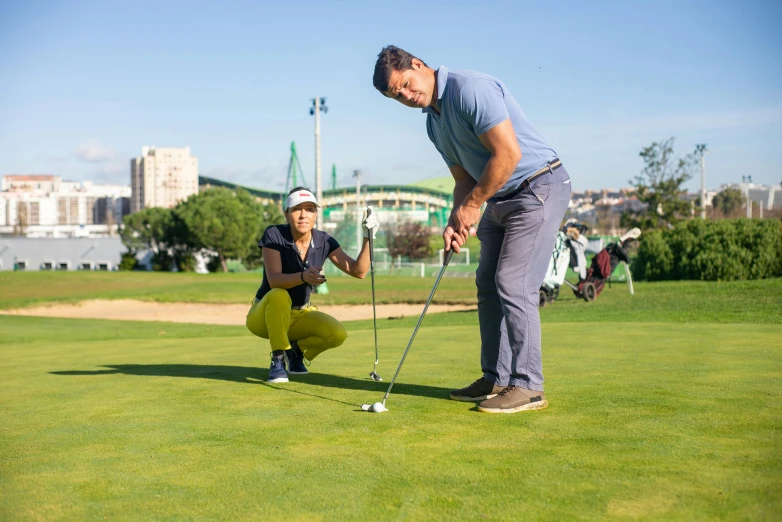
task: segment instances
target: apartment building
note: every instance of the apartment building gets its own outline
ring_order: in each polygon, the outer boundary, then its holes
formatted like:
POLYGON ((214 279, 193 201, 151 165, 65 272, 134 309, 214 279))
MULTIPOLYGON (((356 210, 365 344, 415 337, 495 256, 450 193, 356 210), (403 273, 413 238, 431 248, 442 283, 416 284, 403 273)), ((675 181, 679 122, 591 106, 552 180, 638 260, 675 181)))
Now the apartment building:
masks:
POLYGON ((160 148, 154 147, 142 147, 142 156, 131 159, 131 186, 132 190, 131 207, 131 213, 150 207, 172 208, 191 195, 198 193, 198 158, 191 156, 190 147, 180 148, 160 148))
POLYGON ((9 175, 2 178, 3 190, 0 194, 0 235, 10 235, 32 237, 97 237, 114 234, 125 215, 129 214, 131 190, 128 185, 96 185, 90 181, 78 182, 62 181, 59 176, 43 175, 9 175))

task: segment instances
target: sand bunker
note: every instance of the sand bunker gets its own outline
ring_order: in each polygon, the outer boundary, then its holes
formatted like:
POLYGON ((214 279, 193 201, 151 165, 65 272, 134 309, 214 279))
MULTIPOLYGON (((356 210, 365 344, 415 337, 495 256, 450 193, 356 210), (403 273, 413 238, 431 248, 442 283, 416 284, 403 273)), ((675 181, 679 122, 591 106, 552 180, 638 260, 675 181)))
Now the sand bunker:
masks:
MULTIPOLYGON (((131 300, 90 300, 74 304, 56 304, 12 310, 0 311, 0 314, 13 315, 121 320, 155 321, 186 323, 230 325, 244 325, 249 305, 239 304, 162 303, 131 300)), ((372 319, 372 305, 333 305, 319 307, 319 310, 329 314, 341 321, 372 319)), ((377 319, 399 318, 406 316, 420 316, 424 304, 385 304, 377 306, 377 319)), ((431 304, 426 314, 477 309, 476 305, 447 305, 431 304)))

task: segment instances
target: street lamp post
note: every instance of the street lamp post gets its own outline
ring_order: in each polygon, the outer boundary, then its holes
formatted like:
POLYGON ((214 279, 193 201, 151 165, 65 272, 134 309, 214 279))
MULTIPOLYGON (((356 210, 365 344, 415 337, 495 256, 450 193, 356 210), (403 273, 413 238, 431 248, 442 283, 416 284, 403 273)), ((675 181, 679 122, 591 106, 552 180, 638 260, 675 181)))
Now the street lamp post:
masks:
POLYGON ((310 114, 315 116, 315 192, 316 198, 321 206, 318 210, 318 228, 323 229, 324 225, 323 221, 324 217, 322 203, 321 165, 320 156, 320 111, 327 113, 328 109, 326 105, 326 97, 317 97, 312 99, 313 105, 310 109, 310 114))
POLYGON ((701 202, 701 218, 704 219, 706 218, 706 188, 705 165, 705 156, 708 152, 707 145, 705 144, 697 144, 696 147, 696 153, 700 154, 701 180, 701 192, 700 196, 701 202))

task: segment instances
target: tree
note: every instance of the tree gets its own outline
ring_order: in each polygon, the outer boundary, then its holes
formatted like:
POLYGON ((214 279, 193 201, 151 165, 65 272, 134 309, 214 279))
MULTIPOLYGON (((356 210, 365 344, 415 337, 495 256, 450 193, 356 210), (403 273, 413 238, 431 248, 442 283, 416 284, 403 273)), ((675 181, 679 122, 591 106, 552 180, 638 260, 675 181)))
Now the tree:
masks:
POLYGON ((419 260, 431 255, 432 251, 429 240, 430 236, 428 228, 419 223, 410 222, 406 222, 393 228, 387 228, 385 232, 388 251, 392 259, 398 256, 402 256, 412 260, 419 260))
POLYGON ((123 243, 133 255, 139 250, 147 249, 153 251, 153 270, 168 271, 175 266, 181 271, 192 271, 194 264, 192 253, 190 233, 186 223, 171 209, 151 207, 123 217, 123 224, 120 228, 120 236, 123 243))
POLYGON ((686 191, 682 186, 687 180, 691 179, 699 157, 695 151, 683 157, 678 157, 674 150, 674 137, 655 143, 639 152, 645 164, 640 174, 630 181, 639 201, 648 205, 645 211, 637 213, 626 212, 622 217, 622 226, 637 226, 644 228, 670 227, 690 213, 691 203, 684 198, 686 191))
POLYGON ((189 233, 188 244, 194 250, 206 249, 216 253, 223 271, 227 272, 226 259, 243 259, 249 254, 261 226, 262 212, 258 205, 246 191, 239 189, 235 191, 217 186, 189 198, 175 208, 175 213, 186 225, 189 233))
POLYGON ((248 270, 253 270, 263 265, 262 250, 257 246, 261 238, 267 227, 272 225, 285 223, 285 216, 276 205, 272 204, 264 205, 256 204, 260 212, 261 220, 255 239, 248 253, 243 259, 243 263, 248 270))
POLYGON ((167 249, 170 238, 169 230, 173 217, 171 209, 151 207, 123 217, 123 224, 120 228, 120 236, 123 243, 131 252, 147 248, 156 254, 167 249))
POLYGON ((138 262, 133 252, 125 252, 121 255, 121 259, 118 268, 121 271, 131 271, 136 269, 138 265, 138 262))
POLYGON ((715 195, 712 202, 713 208, 720 210, 723 215, 727 217, 728 216, 740 208, 744 203, 744 196, 741 191, 727 187, 726 189, 715 195))

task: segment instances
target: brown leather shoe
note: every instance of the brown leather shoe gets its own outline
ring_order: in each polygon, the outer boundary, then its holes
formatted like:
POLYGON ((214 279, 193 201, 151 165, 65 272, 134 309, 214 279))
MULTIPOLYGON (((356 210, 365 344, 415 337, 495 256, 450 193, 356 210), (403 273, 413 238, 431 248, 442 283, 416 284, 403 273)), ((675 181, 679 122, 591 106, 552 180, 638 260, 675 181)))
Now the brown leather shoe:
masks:
POLYGON ((489 413, 515 413, 523 411, 543 409, 548 407, 548 403, 543 392, 530 390, 516 386, 511 385, 504 389, 494 397, 483 401, 478 406, 478 411, 489 413))
POLYGON ((506 387, 495 385, 482 377, 467 387, 450 392, 450 398, 457 401, 470 402, 482 401, 494 397, 506 387))

